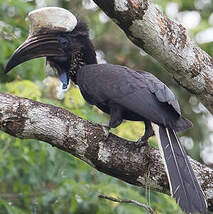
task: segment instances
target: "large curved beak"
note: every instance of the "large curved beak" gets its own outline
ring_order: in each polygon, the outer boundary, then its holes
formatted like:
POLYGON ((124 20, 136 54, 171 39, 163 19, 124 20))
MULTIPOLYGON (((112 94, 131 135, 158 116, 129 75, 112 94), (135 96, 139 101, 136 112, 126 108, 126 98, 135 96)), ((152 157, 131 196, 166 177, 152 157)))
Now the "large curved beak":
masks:
POLYGON ((5 69, 5 73, 9 72, 11 69, 24 62, 35 58, 51 56, 64 56, 65 54, 59 43, 57 34, 46 34, 30 36, 27 39, 23 44, 18 47, 9 60, 7 64, 5 69))

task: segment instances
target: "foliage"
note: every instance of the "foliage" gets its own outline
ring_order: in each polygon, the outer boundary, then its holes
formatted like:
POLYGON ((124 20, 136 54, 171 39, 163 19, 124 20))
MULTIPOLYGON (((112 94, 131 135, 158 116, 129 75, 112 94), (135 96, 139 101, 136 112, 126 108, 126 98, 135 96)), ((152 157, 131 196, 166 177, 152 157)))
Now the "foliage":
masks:
MULTIPOLYGON (((64 213, 81 214, 85 213, 102 214, 116 214, 147 213, 140 208, 133 205, 125 205, 99 199, 98 194, 104 194, 126 199, 133 199, 147 204, 147 190, 130 185, 106 175, 102 174, 76 158, 45 143, 32 140, 21 140, 0 132, 0 214, 39 213, 64 213)), ((22 96, 63 107, 84 118, 99 123, 105 123, 109 120, 106 115, 85 103, 78 89, 74 87, 67 93, 64 101, 59 101, 54 98, 56 81, 51 82, 47 88, 43 81, 45 77, 44 59, 38 59, 27 62, 15 68, 8 75, 4 75, 4 68, 9 58, 18 45, 22 43, 27 36, 29 23, 26 19, 27 13, 36 7, 36 1, 12 0, 0 0, 0 91, 22 96)), ((91 36, 98 50, 104 53, 103 58, 109 62, 126 65, 135 69, 144 69, 148 71, 154 71, 156 75, 174 90, 184 108, 184 114, 194 122, 196 128, 184 134, 194 138, 196 143, 203 140, 206 136, 205 127, 197 122, 202 117, 202 113, 195 114, 192 109, 198 106, 199 102, 189 103, 191 95, 172 82, 163 68, 147 56, 141 56, 140 51, 127 40, 125 35, 110 21, 103 22, 101 18, 105 15, 99 9, 93 10, 87 10, 82 7, 81 1, 50 1, 46 4, 63 6, 72 10, 75 14, 79 14, 86 19, 91 29, 91 36)), ((163 194, 151 192, 150 198, 151 207, 159 213, 182 213, 172 198, 163 194)), ((115 134, 131 140, 137 140, 144 130, 144 124, 137 122, 125 122, 118 129, 112 130, 115 134)), ((191 33, 196 33, 208 27, 207 19, 212 10, 208 7, 202 13, 203 18, 202 23, 191 33)), ((194 9, 193 1, 178 1, 181 10, 190 10, 194 9)), ((190 153, 199 159, 199 148, 196 144, 190 153)), ((212 46, 205 45, 201 46, 212 55, 213 51, 212 46)), ((169 0, 158 1, 164 11, 169 0)), ((84 4, 89 1, 83 0, 84 4)))
POLYGON ((31 81, 27 80, 21 80, 19 81, 14 81, 7 83, 6 82, 6 86, 8 93, 16 95, 22 97, 27 97, 31 99, 39 100, 39 99, 41 96, 41 92, 36 84, 31 81))

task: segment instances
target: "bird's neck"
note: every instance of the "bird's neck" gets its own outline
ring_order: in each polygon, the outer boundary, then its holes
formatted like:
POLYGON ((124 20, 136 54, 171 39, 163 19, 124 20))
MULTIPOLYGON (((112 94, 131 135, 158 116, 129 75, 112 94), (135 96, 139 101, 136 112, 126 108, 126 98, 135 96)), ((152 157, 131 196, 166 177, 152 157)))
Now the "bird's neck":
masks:
POLYGON ((91 42, 89 42, 87 46, 85 46, 83 50, 77 50, 72 52, 71 63, 70 70, 70 74, 69 72, 70 77, 75 84, 76 84, 78 70, 82 67, 86 65, 93 64, 97 64, 96 54, 93 46, 91 42))

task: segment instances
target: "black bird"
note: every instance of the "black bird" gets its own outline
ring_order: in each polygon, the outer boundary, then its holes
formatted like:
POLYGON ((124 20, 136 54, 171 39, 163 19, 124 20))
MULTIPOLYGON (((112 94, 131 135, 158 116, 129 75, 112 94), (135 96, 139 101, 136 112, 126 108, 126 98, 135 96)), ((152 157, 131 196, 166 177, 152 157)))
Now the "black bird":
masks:
POLYGON ((109 128, 114 128, 120 125, 123 120, 140 121, 144 121, 145 125, 145 135, 137 142, 146 142, 151 135, 156 135, 168 178, 171 194, 176 200, 180 207, 187 213, 207 213, 207 206, 203 192, 195 176, 187 156, 176 134, 177 131, 181 131, 191 127, 191 123, 182 117, 179 105, 174 95, 167 86, 150 73, 142 71, 139 73, 129 68, 123 66, 108 64, 97 64, 96 55, 94 48, 89 38, 87 26, 82 22, 78 21, 73 30, 67 32, 58 30, 46 32, 42 31, 34 35, 30 35, 27 39, 14 53, 10 59, 6 67, 5 72, 7 72, 16 66, 28 60, 39 57, 46 57, 52 67, 56 68, 63 84, 63 88, 66 88, 70 79, 78 85, 83 96, 88 103, 95 105, 104 112, 110 115, 109 128))

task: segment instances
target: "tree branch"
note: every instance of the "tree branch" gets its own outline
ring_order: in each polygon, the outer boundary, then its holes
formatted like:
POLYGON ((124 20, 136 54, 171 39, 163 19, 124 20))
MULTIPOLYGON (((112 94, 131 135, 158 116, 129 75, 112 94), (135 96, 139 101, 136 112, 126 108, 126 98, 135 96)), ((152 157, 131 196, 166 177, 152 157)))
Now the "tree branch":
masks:
POLYGON ((163 15, 157 6, 151 3, 147 0, 92 0, 117 24, 124 31, 129 39, 136 45, 141 48, 151 56, 153 57, 163 65, 172 75, 175 80, 182 86, 192 93, 198 96, 209 111, 213 114, 213 58, 197 46, 190 38, 185 28, 180 24, 163 15))
MULTIPOLYGON (((101 126, 82 119, 74 115, 67 110, 50 105, 41 103, 27 99, 6 94, 0 93, 0 129, 9 134, 21 138, 31 138, 41 140, 46 142, 79 158, 98 170, 104 173, 122 180, 131 184, 144 187, 148 185, 152 190, 156 190, 165 193, 169 194, 169 186, 164 168, 159 151, 157 149, 147 146, 137 149, 132 142, 122 139, 112 134, 109 137, 105 142, 104 132, 101 126)), ((213 170, 205 166, 194 160, 190 159, 192 166, 208 200, 209 207, 213 209, 213 170)))
POLYGON ((99 195, 99 199, 100 198, 108 200, 119 203, 132 204, 134 204, 140 207, 141 207, 146 210, 151 214, 155 214, 155 213, 150 206, 147 205, 139 202, 135 200, 130 200, 115 198, 110 196, 102 195, 103 194, 99 195))

